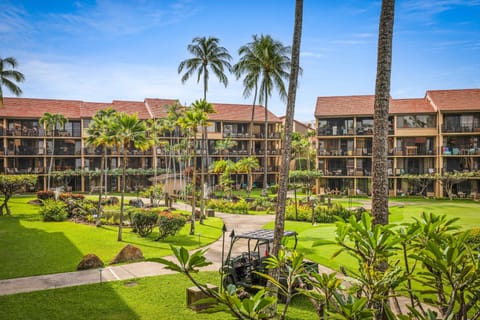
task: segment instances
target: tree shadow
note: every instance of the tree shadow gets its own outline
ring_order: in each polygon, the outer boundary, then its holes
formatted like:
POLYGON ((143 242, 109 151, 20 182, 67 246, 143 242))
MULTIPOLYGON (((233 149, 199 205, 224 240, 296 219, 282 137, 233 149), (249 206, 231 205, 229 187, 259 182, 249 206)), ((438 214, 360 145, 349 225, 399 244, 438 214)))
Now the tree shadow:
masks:
MULTIPOLYGON (((102 314, 102 319, 139 319, 138 315, 133 311, 115 291, 110 283, 104 283, 91 286, 82 286, 17 294, 4 296, 0 296, 0 304, 9 308, 0 308, 0 319, 43 319, 47 318, 56 319, 89 319, 90 310, 94 314, 102 314)), ((82 259, 83 255, 71 241, 61 232, 48 232, 38 229, 24 227, 20 222, 26 217, 22 214, 22 220, 18 217, 0 217, 0 271, 0 279, 8 279, 76 270, 77 263, 82 259)), ((27 215, 27 219, 39 220, 33 215, 27 215)))
POLYGON ((8 306, 10 307, 0 309, 0 319, 92 319, 97 318, 106 319, 134 319, 132 320, 140 319, 139 315, 131 308, 127 304, 121 296, 116 292, 115 288, 119 284, 111 283, 101 283, 91 285, 63 288, 52 290, 41 291, 5 296, 0 296, 0 305, 8 306))

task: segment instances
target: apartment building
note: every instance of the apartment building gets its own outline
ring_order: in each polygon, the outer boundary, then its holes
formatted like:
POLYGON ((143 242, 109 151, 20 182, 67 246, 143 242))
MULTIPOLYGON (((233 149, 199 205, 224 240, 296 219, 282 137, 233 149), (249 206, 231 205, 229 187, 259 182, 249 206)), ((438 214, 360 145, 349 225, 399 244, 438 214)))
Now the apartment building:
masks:
MULTIPOLYGON (((480 89, 465 89, 463 90, 428 90, 423 98, 405 99, 391 99, 390 106, 388 147, 389 151, 389 163, 388 167, 390 195, 417 194, 419 190, 406 179, 407 175, 428 174, 432 175, 450 172, 471 172, 480 170, 480 89)), ((348 191, 352 194, 371 194, 372 147, 373 127, 374 95, 363 96, 337 96, 317 98, 315 113, 318 143, 317 154, 317 166, 324 174, 317 188, 324 188, 334 192, 344 192, 348 191)), ((480 190, 480 178, 474 176, 456 184, 454 192, 459 196, 475 194, 480 190)), ((424 195, 444 196, 441 183, 437 180, 432 180, 424 195)))
MULTIPOLYGON (((0 171, 5 174, 33 173, 39 175, 39 182, 35 189, 40 190, 46 188, 46 177, 51 156, 54 161, 53 170, 72 172, 72 176, 64 176, 52 182, 52 186, 65 186, 67 190, 78 191, 89 191, 98 186, 98 172, 100 168, 102 153, 101 149, 90 146, 85 143, 87 129, 93 116, 97 111, 111 107, 118 112, 135 113, 142 120, 164 118, 168 115, 168 107, 176 102, 176 100, 147 98, 143 101, 125 101, 115 100, 110 103, 100 103, 69 100, 15 98, 4 98, 4 106, 0 111, 0 171), (39 120, 45 112, 62 114, 69 120, 65 125, 48 132, 39 124, 39 120)), ((267 166, 268 183, 276 183, 278 178, 281 120, 269 111, 267 118, 268 136, 264 137, 265 129, 265 110, 263 106, 256 106, 253 122, 251 122, 252 106, 237 104, 213 104, 216 112, 210 115, 210 122, 208 128, 208 157, 205 161, 209 164, 221 157, 236 161, 251 154, 259 158, 261 168, 253 173, 256 186, 262 186, 263 168, 267 166), (228 138, 236 142, 235 146, 220 153, 215 147, 217 141, 228 138), (263 157, 266 144, 267 158, 263 157)), ((136 150, 133 146, 128 151, 128 168, 133 169, 166 168, 168 160, 165 144, 173 143, 169 133, 164 133, 163 142, 145 151, 136 150)), ((194 163, 198 166, 207 155, 200 152, 196 161, 186 159, 178 153, 173 155, 175 167, 180 170, 194 163)), ((107 169, 115 169, 121 166, 121 151, 113 148, 108 151, 107 169)), ((133 190, 149 185, 151 176, 142 176, 129 179, 127 189, 133 190)), ((120 182, 116 175, 108 174, 108 191, 119 190, 120 182)), ((200 148, 200 132, 197 147, 200 148)), ((180 133, 178 141, 185 136, 180 133)), ((213 176, 213 184, 218 180, 213 176)))

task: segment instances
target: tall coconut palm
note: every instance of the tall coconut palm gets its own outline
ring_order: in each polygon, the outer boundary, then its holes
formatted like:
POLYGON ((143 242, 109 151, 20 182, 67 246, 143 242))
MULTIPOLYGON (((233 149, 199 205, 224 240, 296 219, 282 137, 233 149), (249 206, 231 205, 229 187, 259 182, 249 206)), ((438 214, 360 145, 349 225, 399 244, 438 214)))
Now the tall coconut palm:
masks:
POLYGON ((21 72, 14 70, 18 65, 17 60, 12 57, 8 57, 4 59, 0 58, 0 108, 3 107, 3 91, 2 87, 4 86, 11 92, 16 96, 21 96, 22 92, 21 88, 15 83, 23 82, 25 79, 24 75, 21 72))
POLYGON ((264 124, 264 171, 263 186, 265 190, 267 185, 268 157, 268 100, 275 88, 277 89, 282 100, 286 100, 287 95, 286 91, 285 82, 288 78, 291 61, 288 55, 291 51, 290 47, 284 46, 281 42, 274 40, 270 35, 261 35, 260 37, 253 35, 253 41, 240 48, 239 52, 241 55, 240 61, 235 68, 237 76, 245 75, 244 82, 246 91, 258 88, 259 92, 259 102, 264 104, 265 109, 264 124))
POLYGON ((109 132, 112 145, 116 146, 118 150, 122 149, 122 173, 120 211, 120 220, 117 240, 122 242, 122 232, 124 213, 124 199, 126 188, 127 149, 133 144, 134 147, 140 150, 147 150, 151 145, 151 140, 146 136, 147 128, 145 121, 139 120, 136 114, 131 115, 124 113, 119 113, 111 123, 111 127, 109 132))
MULTIPOLYGON (((178 148, 175 147, 180 141, 180 134, 181 136, 180 127, 178 124, 178 119, 182 116, 183 108, 177 100, 176 102, 168 107, 168 112, 167 119, 174 125, 174 129, 173 134, 171 137, 171 155, 173 168, 174 180, 173 189, 176 190, 177 176, 176 171, 178 159, 178 148)), ((179 161, 179 167, 181 164, 179 161)), ((180 179, 183 177, 180 175, 180 179)))
POLYGON ((179 123, 181 127, 185 130, 190 133, 193 138, 193 161, 192 184, 192 192, 191 203, 192 209, 191 224, 190 235, 195 235, 195 222, 196 200, 196 184, 197 172, 196 168, 197 148, 197 138, 198 128, 206 121, 205 117, 205 113, 201 112, 196 106, 206 100, 196 100, 192 105, 192 107, 185 111, 185 113, 183 117, 179 119, 179 123))
POLYGON ((377 68, 375 90, 374 117, 374 127, 372 155, 372 206, 373 224, 388 224, 388 129, 388 121, 390 92, 393 32, 395 0, 383 0, 382 4, 379 27, 377 62, 377 68))
POLYGON ((185 73, 180 80, 184 83, 197 71, 197 82, 203 81, 204 94, 203 99, 206 100, 206 94, 208 90, 208 83, 210 71, 214 74, 225 87, 228 85, 228 79, 224 72, 232 70, 230 62, 232 59, 226 48, 219 46, 219 39, 214 37, 197 37, 192 40, 192 43, 187 46, 188 51, 193 55, 193 58, 187 59, 181 62, 178 68, 179 75, 185 68, 185 73))
POLYGON ((108 130, 111 128, 111 121, 116 117, 116 111, 112 108, 108 108, 97 111, 93 117, 91 122, 87 130, 87 137, 85 141, 86 145, 91 145, 102 148, 102 155, 100 169, 100 189, 97 208, 97 214, 96 225, 99 226, 102 212, 102 205, 101 205, 104 186, 105 184, 105 193, 107 189, 107 178, 103 176, 106 174, 106 164, 108 148, 112 143, 111 139, 111 135, 108 130))
POLYGON ((208 180, 208 171, 206 174, 205 170, 207 167, 205 162, 209 158, 208 151, 208 139, 206 135, 208 123, 209 114, 216 112, 213 105, 209 103, 205 99, 197 101, 191 106, 197 110, 197 112, 202 115, 198 118, 201 119, 199 124, 202 129, 202 149, 201 147, 202 154, 200 159, 201 163, 201 210, 200 221, 202 222, 203 217, 204 213, 205 191, 205 179, 207 175, 207 182, 208 180))
POLYGON ((52 138, 51 143, 50 157, 50 161, 47 176, 47 190, 51 189, 50 188, 51 174, 53 166, 55 149, 55 132, 57 128, 63 128, 68 121, 67 117, 66 119, 63 114, 53 114, 46 112, 42 116, 39 120, 39 124, 43 126, 46 132, 50 134, 52 138))
MULTIPOLYGON (((277 208, 275 217, 274 236, 274 240, 272 246, 272 255, 277 255, 281 247, 282 239, 284 234, 285 216, 286 202, 289 177, 289 167, 291 152, 291 145, 296 96, 298 76, 300 71, 300 48, 302 31, 303 11, 303 0, 296 0, 295 13, 295 19, 292 46, 291 63, 291 68, 289 77, 288 98, 286 112, 285 128, 284 132, 283 143, 284 151, 281 158, 279 189, 277 199, 277 208)), ((272 270, 272 276, 278 280, 278 270, 272 270)), ((286 310, 285 309, 282 318, 284 318, 286 310)))
MULTIPOLYGON (((230 62, 232 58, 227 49, 219 45, 219 39, 214 37, 197 37, 192 40, 192 43, 187 46, 188 51, 193 55, 193 58, 187 59, 181 62, 178 68, 179 75, 185 68, 185 72, 180 80, 184 83, 197 71, 197 82, 203 81, 203 100, 207 101, 208 82, 211 71, 226 88, 228 84, 228 78, 225 73, 226 71, 230 72, 232 68, 230 62)), ((208 134, 205 126, 202 130, 202 149, 205 156, 202 162, 209 158, 208 149, 208 134)), ((202 190, 203 188, 204 178, 203 169, 202 172, 202 190)))

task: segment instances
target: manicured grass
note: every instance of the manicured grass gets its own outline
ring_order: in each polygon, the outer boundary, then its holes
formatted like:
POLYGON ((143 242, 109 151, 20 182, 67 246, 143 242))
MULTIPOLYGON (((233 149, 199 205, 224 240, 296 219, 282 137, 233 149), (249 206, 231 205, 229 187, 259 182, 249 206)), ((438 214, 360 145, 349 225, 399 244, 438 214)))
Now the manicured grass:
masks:
MULTIPOLYGON (((233 319, 227 313, 206 314, 194 312, 186 307, 186 288, 193 286, 184 275, 175 274, 156 277, 151 277, 132 280, 82 286, 4 296, 0 296, 0 307, 0 319, 130 319, 233 319)), ((312 319, 316 317, 309 302, 303 298, 293 299, 288 319, 312 319)), ((219 274, 215 272, 203 272, 196 276, 201 282, 219 284, 219 274)))
MULTIPOLYGON (((422 212, 431 213, 438 215, 445 215, 449 218, 459 218, 459 220, 455 223, 463 229, 475 228, 480 226, 480 203, 466 200, 460 200, 452 201, 446 200, 410 199, 406 198, 401 199, 397 198, 390 201, 395 204, 390 206, 390 222, 396 224, 414 222, 413 218, 419 218, 422 212)), ((319 224, 314 226, 310 223, 304 222, 287 221, 285 225, 285 230, 296 230, 299 234, 299 242, 297 248, 302 252, 310 259, 335 270, 339 270, 341 266, 353 265, 355 262, 353 258, 348 255, 343 253, 333 259, 331 255, 339 249, 336 245, 313 246, 314 242, 320 240, 334 240, 336 228, 335 224, 319 224)), ((267 228, 273 228, 273 222, 266 225, 267 228)))
POLYGON ((113 226, 104 226, 97 228, 91 225, 86 225, 69 222, 43 222, 38 213, 39 207, 26 203, 34 197, 16 197, 10 200, 12 212, 12 217, 5 216, 0 218, 0 279, 73 271, 83 256, 89 253, 96 253, 107 265, 126 244, 131 244, 139 247, 148 261, 159 257, 171 254, 170 245, 181 246, 191 249, 206 245, 217 240, 221 236, 222 221, 218 218, 207 218, 202 226, 196 221, 195 230, 195 235, 189 236, 190 226, 188 222, 178 235, 159 241, 154 241, 157 231, 149 238, 141 238, 129 228, 123 228, 123 242, 117 242, 117 234, 118 228, 113 226))

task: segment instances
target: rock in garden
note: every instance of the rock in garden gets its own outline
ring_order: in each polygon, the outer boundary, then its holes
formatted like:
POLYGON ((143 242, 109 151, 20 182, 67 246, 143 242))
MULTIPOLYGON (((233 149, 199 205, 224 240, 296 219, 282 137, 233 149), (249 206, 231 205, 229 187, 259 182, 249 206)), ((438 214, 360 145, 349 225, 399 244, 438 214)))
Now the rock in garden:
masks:
POLYGON ((80 262, 77 267, 77 270, 83 270, 100 268, 104 266, 104 262, 97 256, 94 254, 88 254, 84 256, 80 262))
POLYGON ((112 261, 111 263, 114 264, 131 261, 142 260, 144 259, 143 255, 140 249, 137 247, 127 244, 112 261))

